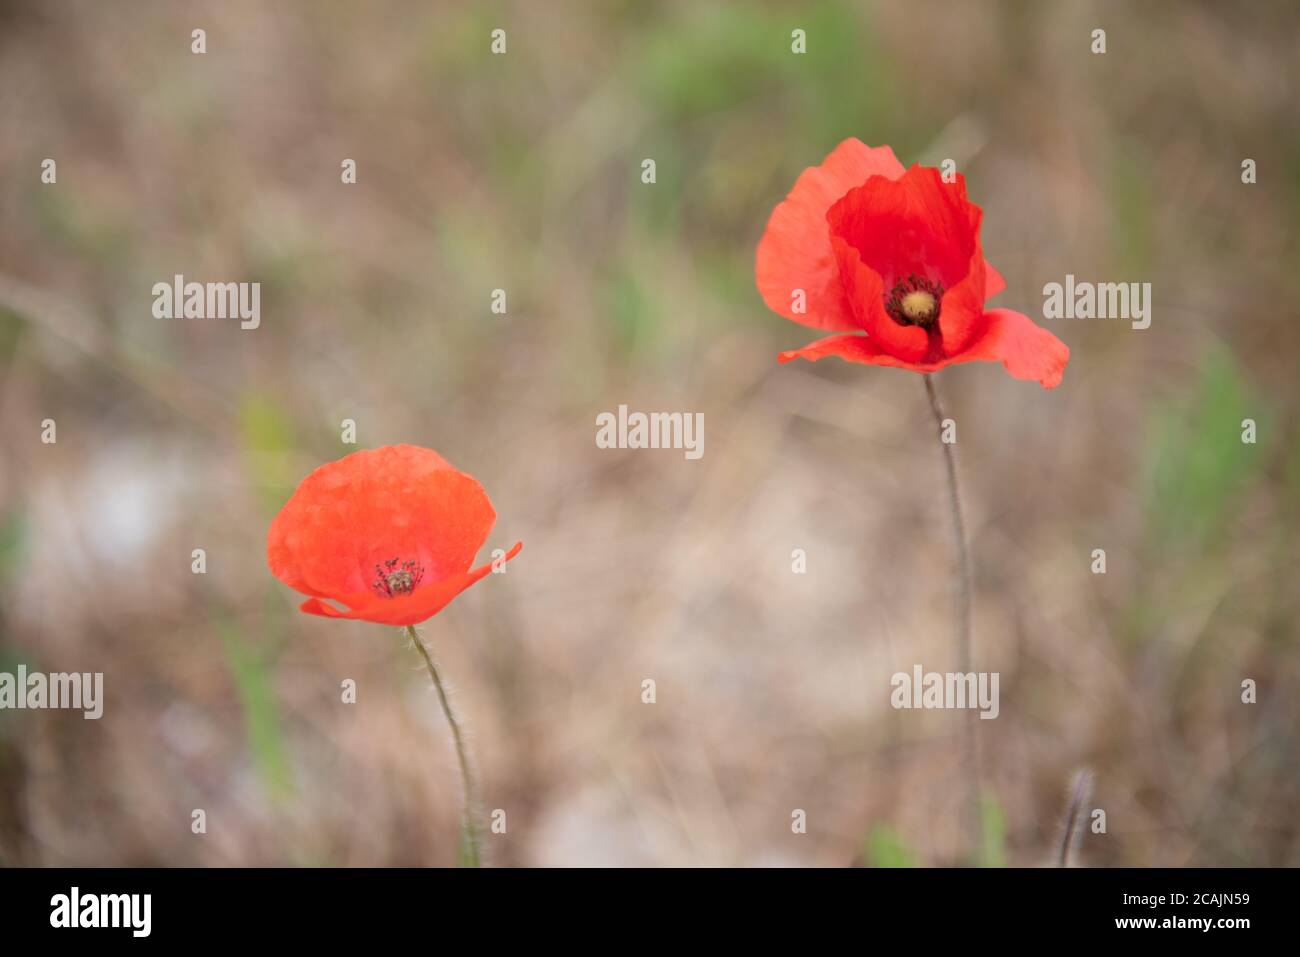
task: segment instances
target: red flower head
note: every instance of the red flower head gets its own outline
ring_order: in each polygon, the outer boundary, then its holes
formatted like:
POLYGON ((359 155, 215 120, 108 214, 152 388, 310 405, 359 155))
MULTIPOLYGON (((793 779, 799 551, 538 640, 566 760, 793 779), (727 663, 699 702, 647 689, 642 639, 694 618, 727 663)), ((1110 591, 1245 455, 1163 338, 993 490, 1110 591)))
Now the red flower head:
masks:
MULTIPOLYGON (((306 477, 271 524, 268 536, 268 563, 275 577, 311 598, 300 606, 302 611, 328 617, 359 619, 390 625, 412 625, 428 619, 491 570, 491 564, 469 569, 497 516, 482 486, 472 477, 455 469, 434 451, 408 444, 359 451, 320 467, 306 477), (348 608, 342 611, 320 599, 335 600, 348 608)), ((514 558, 523 544, 517 542, 505 558, 514 558)))
POLYGON ((802 324, 829 331, 867 333, 831 336, 779 356, 781 362, 835 355, 849 361, 931 372, 959 362, 1001 360, 1012 377, 1038 381, 1048 389, 1060 383, 1070 352, 1060 340, 1022 314, 1008 309, 985 309, 985 301, 1005 289, 1004 279, 984 261, 979 236, 982 210, 967 199, 964 176, 945 184, 937 169, 913 166, 905 171, 888 146, 873 149, 852 138, 841 143, 820 166, 804 170, 787 198, 775 208, 757 250, 755 282, 766 304, 777 313, 802 324), (795 312, 801 289, 804 310, 795 312))

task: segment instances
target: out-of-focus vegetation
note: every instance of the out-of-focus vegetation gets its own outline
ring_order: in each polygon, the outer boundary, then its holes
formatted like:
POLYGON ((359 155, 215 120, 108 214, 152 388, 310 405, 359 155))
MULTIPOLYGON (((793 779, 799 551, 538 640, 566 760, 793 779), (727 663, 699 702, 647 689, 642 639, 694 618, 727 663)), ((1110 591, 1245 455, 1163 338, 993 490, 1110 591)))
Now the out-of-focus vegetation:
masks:
POLYGON ((485 807, 507 811, 508 830, 487 843, 496 864, 1041 864, 1053 859, 1070 774, 1091 767, 1107 833, 1085 833, 1074 858, 1083 865, 1300 864, 1296 608, 1300 314, 1296 11, 1293 4, 779 3, 5 3, 0 13, 0 667, 105 672, 106 714, 0 711, 0 862, 12 864, 422 864, 455 862, 459 787, 451 743, 417 660, 395 629, 305 616, 264 567, 265 527, 302 475, 343 453, 341 421, 356 420, 359 445, 428 444, 484 482, 500 516, 487 548, 525 540, 520 559, 465 594, 424 628, 452 682, 480 764, 485 807), (1065 279, 1153 283, 1153 324, 1140 332, 1119 319, 1052 323, 1073 354, 1061 388, 1049 393, 982 363, 945 370, 939 381, 955 419, 976 566, 976 666, 1001 673, 1001 716, 978 724, 984 795, 979 849, 965 846, 960 715, 889 708, 893 672, 951 668, 951 554, 941 466, 916 375, 829 362, 776 367, 775 355, 817 335, 767 312, 752 286, 753 251, 768 215, 800 173, 847 136, 893 147, 904 163, 956 160, 984 213, 984 250, 1010 284, 997 303, 1040 316, 1043 284, 1065 279), (619 406, 705 412, 706 456, 596 449, 594 416, 619 406), (261 281, 262 327, 153 318, 151 286, 178 273, 197 281, 261 281), (507 30, 507 54, 488 52, 495 27, 507 30), (1107 53, 1089 52, 1094 27, 1107 29, 1107 53), (1241 703, 1242 680, 1258 681, 1258 704, 1241 703), (39 442, 43 419, 57 420, 57 444, 39 442), (357 184, 339 182, 344 158, 357 160, 357 184), (207 574, 191 574, 192 549, 206 549, 207 574), (808 574, 790 573, 794 548, 807 551, 808 574), (1258 184, 1240 182, 1244 158, 1258 162, 1258 184), (44 158, 57 160, 57 184, 40 183, 44 158), (509 295, 505 317, 488 308, 495 288, 509 295), (792 808, 807 811, 807 834, 791 832, 792 808), (793 29, 807 31, 807 54, 791 53, 793 29), (1090 573, 1095 548, 1106 549, 1107 574, 1090 573), (200 26, 209 52, 189 52, 200 26))

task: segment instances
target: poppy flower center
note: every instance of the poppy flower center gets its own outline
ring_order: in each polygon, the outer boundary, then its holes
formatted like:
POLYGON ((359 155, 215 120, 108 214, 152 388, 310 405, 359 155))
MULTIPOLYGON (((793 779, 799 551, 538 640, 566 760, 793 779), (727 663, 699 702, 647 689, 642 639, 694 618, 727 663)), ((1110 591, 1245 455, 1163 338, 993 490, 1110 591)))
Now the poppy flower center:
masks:
POLYGON ((900 325, 913 325, 928 329, 935 324, 939 315, 944 288, 942 282, 933 282, 924 277, 911 274, 895 284, 885 299, 885 311, 900 325))
POLYGON ((424 567, 411 560, 403 561, 398 557, 375 565, 376 578, 371 585, 381 596, 392 597, 411 593, 419 584, 424 574, 424 567))

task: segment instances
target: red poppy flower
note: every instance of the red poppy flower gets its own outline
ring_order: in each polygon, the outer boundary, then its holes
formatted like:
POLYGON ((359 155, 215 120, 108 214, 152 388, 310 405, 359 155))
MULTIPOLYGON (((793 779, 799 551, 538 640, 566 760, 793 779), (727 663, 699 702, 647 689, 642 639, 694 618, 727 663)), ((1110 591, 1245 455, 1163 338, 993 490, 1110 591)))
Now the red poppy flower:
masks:
POLYGON ((967 199, 964 176, 945 184, 937 169, 913 166, 905 171, 888 146, 873 149, 852 138, 841 143, 820 166, 804 170, 787 198, 775 208, 756 252, 756 284, 766 304, 777 313, 802 324, 829 331, 855 333, 828 337, 779 356, 781 362, 835 355, 849 361, 931 372, 959 362, 1001 360, 1012 377, 1038 381, 1048 389, 1060 383, 1070 351, 1058 338, 1022 314, 1008 309, 985 309, 985 301, 1005 289, 1004 279, 984 261, 979 236, 982 210, 967 199))
MULTIPOLYGON (((472 477, 455 469, 434 451, 408 444, 359 451, 320 467, 306 477, 271 524, 268 536, 268 563, 275 577, 311 598, 300 606, 302 611, 328 617, 358 619, 390 625, 412 625, 428 619, 491 570, 490 563, 471 570, 470 566, 494 523, 496 515, 482 486, 472 477), (342 611, 321 599, 337 601, 348 609, 342 611)), ((517 542, 505 557, 512 559, 523 545, 517 542)))

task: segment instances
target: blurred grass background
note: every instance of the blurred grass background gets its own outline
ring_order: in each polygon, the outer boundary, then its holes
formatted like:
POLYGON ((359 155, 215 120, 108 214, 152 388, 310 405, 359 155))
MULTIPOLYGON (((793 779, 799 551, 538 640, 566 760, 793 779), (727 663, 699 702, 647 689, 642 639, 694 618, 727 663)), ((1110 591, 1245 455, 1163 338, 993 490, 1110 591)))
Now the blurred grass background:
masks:
POLYGON ((1300 864, 1296 630, 1300 155, 1296 100, 1300 15, 1292 3, 490 3, 0 2, 0 669, 105 671, 106 712, 97 723, 70 712, 0 712, 0 864, 446 864, 455 860, 459 788, 450 739, 416 657, 393 628, 307 617, 264 567, 265 527, 302 475, 341 454, 340 421, 354 418, 361 447, 404 441, 431 446, 485 483, 500 516, 485 550, 525 540, 523 555, 426 625, 472 733, 487 809, 506 809, 509 829, 487 845, 496 864, 947 864, 962 860, 959 714, 889 709, 893 672, 952 668, 949 529, 939 460, 917 376, 832 362, 776 367, 775 355, 816 335, 765 310, 752 285, 753 251, 773 205, 843 137, 890 144, 905 163, 956 159, 985 215, 984 250, 1010 283, 997 303, 1040 316, 1043 284, 1065 280, 1152 282, 1153 324, 1140 332, 1117 320, 1051 324, 1073 351, 1062 387, 1049 393, 978 363, 939 376, 955 420, 976 569, 976 665, 1002 673, 1000 718, 980 723, 986 864, 1050 861, 1071 772, 1091 767, 1108 833, 1085 835, 1077 859, 1088 865, 1300 864), (618 407, 705 412, 706 456, 596 449, 595 415, 618 407), (262 326, 153 319, 151 286, 178 273, 196 281, 261 281, 262 326), (1242 679, 1259 682, 1259 704, 1240 703, 1242 679), (492 289, 507 290, 508 315, 489 312, 492 289), (340 184, 342 159, 357 160, 358 184, 340 184), (42 419, 57 420, 58 444, 40 444, 42 419), (39 182, 43 158, 57 159, 57 185, 39 182), (1093 548, 1107 550, 1107 575, 1089 573, 1093 548), (1258 161, 1259 183, 1241 184, 1242 159, 1258 161), (508 53, 488 53, 494 28, 507 30, 508 53), (792 549, 808 552, 808 574, 791 575, 792 549), (1107 29, 1107 54, 1089 52, 1093 28, 1107 29), (1258 422, 1258 444, 1239 441, 1245 417, 1258 422), (790 53, 792 29, 807 31, 807 54, 790 53), (206 810, 208 833, 190 833, 192 809, 206 810), (191 549, 202 547, 208 574, 191 574, 191 549), (196 27, 207 30, 207 54, 189 52, 196 27), (794 808, 807 810, 807 834, 790 832, 794 808), (640 182, 642 159, 657 161, 657 183, 640 182), (640 702, 645 677, 657 681, 657 704, 640 702), (357 704, 339 701, 346 678, 358 682, 357 704))

